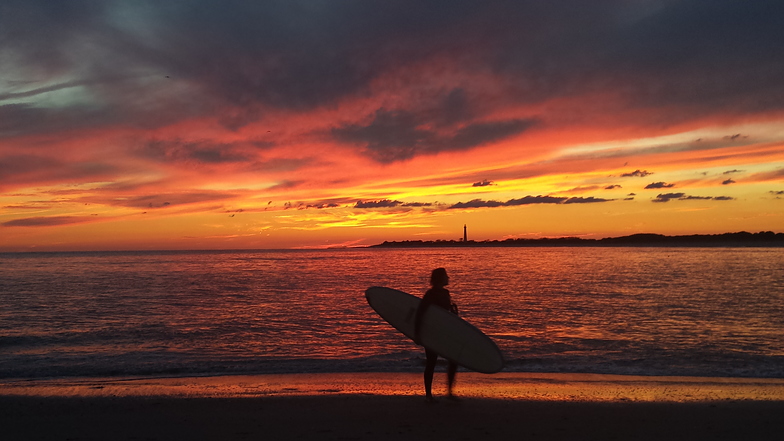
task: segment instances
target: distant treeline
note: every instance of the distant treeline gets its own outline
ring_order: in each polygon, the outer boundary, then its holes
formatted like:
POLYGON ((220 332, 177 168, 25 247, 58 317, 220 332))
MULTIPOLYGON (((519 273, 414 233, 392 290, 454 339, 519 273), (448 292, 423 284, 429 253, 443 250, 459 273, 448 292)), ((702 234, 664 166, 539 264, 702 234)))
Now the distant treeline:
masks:
POLYGON ((658 234, 636 234, 627 236, 597 239, 584 239, 576 237, 494 240, 480 241, 445 240, 427 241, 419 240, 397 241, 386 241, 380 244, 372 245, 371 247, 405 248, 410 247, 504 247, 524 246, 531 247, 539 246, 550 247, 561 246, 565 247, 578 246, 630 246, 693 247, 784 247, 784 233, 776 233, 768 231, 755 233, 742 232, 707 235, 689 235, 669 236, 658 234))

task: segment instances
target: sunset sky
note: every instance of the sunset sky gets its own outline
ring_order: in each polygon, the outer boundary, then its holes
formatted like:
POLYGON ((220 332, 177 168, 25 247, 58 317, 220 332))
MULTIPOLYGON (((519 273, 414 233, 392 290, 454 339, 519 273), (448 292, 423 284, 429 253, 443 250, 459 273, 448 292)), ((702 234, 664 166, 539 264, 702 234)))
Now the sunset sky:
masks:
POLYGON ((784 1, 563 0, 469 1, 234 1, 98 1, 4 0, 0 5, 0 251, 73 250, 286 248, 368 245, 386 240, 459 240, 465 223, 471 240, 573 236, 595 238, 641 233, 684 234, 784 230, 784 1))

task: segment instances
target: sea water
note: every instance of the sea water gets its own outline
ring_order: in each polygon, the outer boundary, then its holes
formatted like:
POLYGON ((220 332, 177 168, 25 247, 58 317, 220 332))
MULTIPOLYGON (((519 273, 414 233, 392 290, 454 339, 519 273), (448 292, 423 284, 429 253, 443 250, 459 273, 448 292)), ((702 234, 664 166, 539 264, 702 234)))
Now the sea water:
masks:
POLYGON ((388 286, 422 296, 432 268, 447 267, 451 280, 449 288, 462 316, 496 340, 506 359, 505 371, 784 378, 784 248, 637 248, 565 247, 561 248, 450 248, 265 251, 26 253, 0 254, 0 378, 105 377, 337 372, 411 372, 422 370, 424 351, 377 316, 364 299, 364 290, 372 285, 388 286))

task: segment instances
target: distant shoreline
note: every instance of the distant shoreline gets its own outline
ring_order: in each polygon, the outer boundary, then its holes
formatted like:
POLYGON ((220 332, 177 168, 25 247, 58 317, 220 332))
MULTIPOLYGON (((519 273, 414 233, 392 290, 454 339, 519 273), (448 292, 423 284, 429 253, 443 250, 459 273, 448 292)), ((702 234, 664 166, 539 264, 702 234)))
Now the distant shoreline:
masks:
POLYGON ((596 239, 586 239, 575 237, 524 239, 490 240, 480 241, 445 240, 425 241, 421 240, 389 241, 369 246, 369 248, 406 248, 429 247, 622 247, 626 246, 643 247, 784 247, 784 233, 776 233, 768 231, 756 233, 742 232, 705 235, 688 235, 668 236, 660 234, 635 234, 626 236, 596 239))

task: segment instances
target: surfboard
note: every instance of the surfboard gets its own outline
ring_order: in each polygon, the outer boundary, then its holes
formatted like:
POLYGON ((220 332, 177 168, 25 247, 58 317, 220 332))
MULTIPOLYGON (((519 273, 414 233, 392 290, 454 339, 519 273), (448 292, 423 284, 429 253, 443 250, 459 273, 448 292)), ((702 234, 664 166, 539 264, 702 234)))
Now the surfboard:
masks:
MULTIPOLYGON (((493 340, 473 325, 441 307, 433 306, 426 309, 422 320, 420 334, 421 343, 427 348, 452 361, 468 369, 482 373, 495 373, 500 371, 504 366, 503 356, 493 340)), ((405 292, 385 287, 369 287, 364 294, 370 306, 391 325, 409 338, 414 339, 415 318, 421 299, 405 292)))

